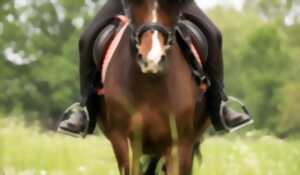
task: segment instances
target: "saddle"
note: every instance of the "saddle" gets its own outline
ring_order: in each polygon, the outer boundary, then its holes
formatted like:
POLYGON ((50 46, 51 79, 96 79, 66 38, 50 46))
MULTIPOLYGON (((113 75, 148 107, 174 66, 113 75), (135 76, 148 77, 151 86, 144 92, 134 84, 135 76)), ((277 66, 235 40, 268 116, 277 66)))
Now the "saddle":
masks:
MULTIPOLYGON (((179 20, 176 30, 176 38, 183 53, 191 69, 193 76, 198 85, 199 84, 208 78, 205 75, 203 66, 204 66, 207 60, 208 54, 208 45, 207 40, 203 32, 192 22, 186 19, 179 20)), ((101 72, 102 83, 104 82, 106 70, 116 49, 117 48, 126 28, 128 27, 129 22, 127 17, 123 16, 117 16, 111 19, 112 22, 103 28, 96 39, 94 44, 93 51, 93 55, 94 61, 97 66, 101 72)))
POLYGON ((180 19, 176 28, 176 35, 177 39, 179 42, 178 43, 186 59, 186 60, 190 67, 194 78, 198 85, 200 85, 204 80, 208 85, 210 84, 206 75, 205 74, 204 69, 204 65, 206 64, 208 56, 208 43, 206 38, 204 34, 198 26, 197 26, 192 22, 186 19, 180 19))
POLYGON ((112 22, 106 26, 104 28, 99 34, 95 41, 93 49, 93 56, 94 62, 100 71, 102 84, 103 82, 104 84, 105 76, 106 72, 113 55, 119 44, 129 23, 128 18, 125 16, 117 16, 111 19, 112 22))

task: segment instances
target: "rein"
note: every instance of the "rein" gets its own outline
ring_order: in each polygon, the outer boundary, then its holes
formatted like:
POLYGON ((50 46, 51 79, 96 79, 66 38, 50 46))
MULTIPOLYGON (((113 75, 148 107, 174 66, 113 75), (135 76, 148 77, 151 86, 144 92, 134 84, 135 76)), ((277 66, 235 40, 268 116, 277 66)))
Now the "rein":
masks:
POLYGON ((163 35, 166 40, 165 41, 165 45, 168 47, 172 45, 174 40, 175 34, 175 29, 173 30, 169 30, 165 27, 163 26, 159 23, 147 23, 140 26, 136 29, 134 25, 132 23, 131 16, 129 12, 129 10, 125 2, 125 0, 121 0, 123 7, 123 9, 126 17, 127 16, 129 19, 129 26, 132 30, 133 32, 131 38, 131 40, 135 46, 139 46, 140 44, 140 39, 143 35, 145 33, 148 31, 155 32, 153 31, 157 31, 159 32, 163 35))

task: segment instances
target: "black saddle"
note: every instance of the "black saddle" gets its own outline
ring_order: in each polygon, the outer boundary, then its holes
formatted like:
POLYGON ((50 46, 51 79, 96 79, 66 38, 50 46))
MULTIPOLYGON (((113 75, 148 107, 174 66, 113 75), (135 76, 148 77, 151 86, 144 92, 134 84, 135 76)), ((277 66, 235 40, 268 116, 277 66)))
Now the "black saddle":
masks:
POLYGON ((98 67, 102 64, 103 58, 105 55, 108 48, 115 36, 118 28, 119 27, 118 24, 117 24, 113 22, 104 27, 96 39, 93 48, 93 56, 94 62, 97 66, 98 67))
POLYGON ((206 36, 204 34, 201 29, 192 22, 188 20, 183 19, 178 22, 178 24, 177 31, 179 35, 189 47, 190 43, 192 43, 196 47, 197 51, 203 60, 201 60, 205 63, 207 61, 208 53, 208 44, 206 36))
POLYGON ((208 42, 206 37, 199 27, 194 24, 194 23, 190 21, 185 19, 181 19, 178 23, 176 30, 176 36, 180 47, 191 69, 195 79, 198 85, 199 84, 206 80, 208 80, 206 75, 205 75, 203 66, 204 66, 207 61, 208 57, 208 42), (201 58, 202 65, 197 61, 191 49, 190 45, 193 45, 201 58))

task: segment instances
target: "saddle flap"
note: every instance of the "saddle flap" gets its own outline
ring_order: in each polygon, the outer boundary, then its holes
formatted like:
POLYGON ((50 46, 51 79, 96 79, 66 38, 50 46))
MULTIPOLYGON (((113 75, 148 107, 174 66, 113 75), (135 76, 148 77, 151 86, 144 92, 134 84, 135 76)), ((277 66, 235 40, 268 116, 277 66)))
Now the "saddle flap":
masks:
POLYGON ((204 34, 199 27, 194 24, 194 23, 190 21, 185 19, 181 19, 178 23, 177 31, 182 39, 185 43, 185 44, 189 46, 195 57, 199 57, 198 56, 200 57, 198 61, 199 62, 200 60, 203 65, 207 60, 208 54, 208 44, 206 36, 204 34), (198 53, 194 53, 195 51, 198 53))
POLYGON ((112 18, 112 23, 103 28, 102 30, 95 41, 93 49, 93 54, 94 62, 101 72, 101 80, 103 84, 105 79, 107 69, 115 51, 117 48, 120 42, 129 23, 128 22, 128 18, 125 16, 117 16, 114 18, 112 18))
POLYGON ((93 49, 93 55, 94 63, 95 63, 97 67, 102 64, 101 62, 116 32, 116 30, 117 26, 114 24, 110 24, 106 26, 105 26, 99 34, 95 41, 93 49))
POLYGON ((204 72, 204 64, 206 63, 208 55, 208 45, 207 40, 204 34, 195 24, 190 21, 183 19, 181 20, 180 20, 176 29, 176 36, 179 42, 178 42, 181 49, 192 71, 193 77, 194 77, 197 84, 201 84, 201 82, 205 81, 209 82, 207 78, 208 78, 204 72))

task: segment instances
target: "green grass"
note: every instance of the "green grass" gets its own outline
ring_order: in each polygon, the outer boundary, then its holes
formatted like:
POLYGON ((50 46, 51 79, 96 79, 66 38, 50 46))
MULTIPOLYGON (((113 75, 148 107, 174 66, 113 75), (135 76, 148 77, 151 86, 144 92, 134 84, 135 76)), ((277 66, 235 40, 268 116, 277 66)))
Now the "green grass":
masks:
MULTIPOLYGON (((109 142, 105 139, 99 136, 93 136, 84 140, 63 136, 53 133, 41 133, 37 127, 26 128, 23 123, 7 119, 0 119, 0 175, 100 175, 118 175, 117 168, 109 142)), ((194 167, 194 175, 202 174, 211 175, 300 175, 300 141, 294 140, 285 141, 269 136, 252 136, 251 131, 245 138, 237 137, 219 137, 207 138, 202 148, 203 156, 203 163, 200 168, 197 161, 194 167)))

